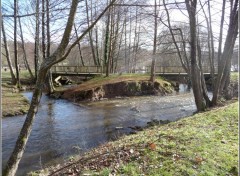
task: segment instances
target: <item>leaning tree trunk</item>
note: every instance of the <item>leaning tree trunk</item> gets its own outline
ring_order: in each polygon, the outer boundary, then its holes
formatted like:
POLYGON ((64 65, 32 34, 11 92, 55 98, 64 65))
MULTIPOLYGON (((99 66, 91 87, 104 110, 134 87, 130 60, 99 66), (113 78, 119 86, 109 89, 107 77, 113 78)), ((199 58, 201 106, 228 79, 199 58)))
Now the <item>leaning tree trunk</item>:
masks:
POLYGON ((71 51, 77 44, 94 26, 109 8, 117 0, 113 0, 104 10, 90 27, 86 29, 80 37, 67 49, 68 43, 69 45, 70 36, 72 29, 77 8, 79 0, 72 0, 72 6, 71 4, 70 12, 67 23, 61 42, 56 50, 47 60, 43 60, 39 71, 34 92, 33 91, 33 96, 29 110, 25 121, 22 128, 19 136, 16 143, 12 154, 11 155, 3 172, 3 176, 13 176, 15 175, 20 161, 24 152, 28 138, 29 138, 32 126, 33 121, 37 112, 41 97, 42 93, 42 89, 43 83, 46 78, 46 75, 51 66, 66 59, 69 54, 71 51))
POLYGON ((15 77, 13 69, 11 60, 9 50, 7 41, 6 36, 4 25, 3 20, 2 22, 2 31, 3 35, 4 47, 6 52, 6 56, 7 60, 11 75, 12 80, 12 84, 16 84, 16 77, 15 77))
POLYGON ((47 69, 42 69, 39 73, 35 88, 32 99, 29 111, 28 112, 26 119, 17 140, 16 145, 12 154, 8 161, 3 173, 3 176, 14 176, 18 168, 18 165, 21 159, 23 154, 32 128, 32 124, 35 117, 36 111, 37 113, 39 103, 41 98, 42 92, 42 83, 44 82, 46 75, 47 69))
POLYGON ((78 0, 73 0, 72 3, 68 20, 61 43, 60 44, 56 51, 52 55, 49 59, 43 61, 39 70, 35 88, 32 99, 29 111, 28 110, 27 116, 22 128, 19 136, 16 143, 14 150, 9 159, 3 173, 4 176, 14 176, 17 170, 20 161, 24 152, 32 127, 33 121, 37 112, 42 93, 43 83, 46 79, 46 75, 53 63, 58 60, 63 56, 68 45, 72 28, 74 19, 78 4, 78 0))
MULTIPOLYGON (((82 55, 80 42, 78 42, 77 46, 78 44, 78 46, 80 57, 82 66, 84 66, 85 65, 83 60, 83 56, 82 55)), ((74 23, 74 28, 76 37, 78 37, 77 29, 75 24, 74 23)), ((79 67, 80 63, 79 65, 79 60, 78 60, 77 64, 79 67)))

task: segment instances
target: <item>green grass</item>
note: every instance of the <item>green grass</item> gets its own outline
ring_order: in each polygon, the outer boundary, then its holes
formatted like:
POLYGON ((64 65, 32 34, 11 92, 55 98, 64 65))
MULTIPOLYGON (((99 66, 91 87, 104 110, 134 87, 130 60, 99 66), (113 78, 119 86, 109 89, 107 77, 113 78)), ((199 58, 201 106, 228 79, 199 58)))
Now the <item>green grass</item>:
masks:
MULTIPOLYGON (((27 99, 21 94, 15 85, 11 85, 11 76, 10 71, 2 71, 2 113, 2 117, 19 115, 27 113, 27 112, 29 108, 29 103, 27 99)), ((23 70, 20 72, 20 76, 21 80, 30 78, 30 76, 27 70, 23 70)))
MULTIPOLYGON (((20 78, 23 79, 30 79, 31 78, 29 73, 28 70, 21 70, 20 73, 20 78)), ((11 79, 11 75, 9 70, 7 71, 2 70, 1 74, 2 72, 2 79, 11 79)))
POLYGON ((238 78, 239 72, 231 72, 230 78, 231 82, 238 82, 238 78))
POLYGON ((238 167, 238 103, 235 103, 228 106, 203 113, 200 113, 188 118, 163 126, 157 126, 152 129, 142 132, 136 135, 126 137, 114 143, 115 146, 129 145, 133 148, 142 148, 143 150, 141 158, 134 161, 123 164, 117 174, 134 175, 146 174, 147 175, 203 175, 201 176, 210 175, 237 175, 238 167), (153 143, 156 145, 156 149, 152 150, 146 147, 149 143, 153 143), (145 165, 143 164, 145 159, 145 165))

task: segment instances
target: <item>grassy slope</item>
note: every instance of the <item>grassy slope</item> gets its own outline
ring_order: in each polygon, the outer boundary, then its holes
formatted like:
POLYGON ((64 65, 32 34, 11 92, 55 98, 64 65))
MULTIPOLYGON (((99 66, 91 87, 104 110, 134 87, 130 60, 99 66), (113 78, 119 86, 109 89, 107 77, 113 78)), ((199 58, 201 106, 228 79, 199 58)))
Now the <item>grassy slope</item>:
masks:
MULTIPOLYGON (((142 154, 139 159, 133 159, 131 162, 123 164, 117 172, 118 174, 135 175, 143 174, 152 175, 231 175, 237 175, 238 167, 238 103, 235 103, 228 106, 203 113, 197 114, 191 117, 160 127, 156 127, 133 136, 127 137, 115 143, 114 145, 119 146, 127 144, 133 146, 130 148, 142 148, 143 151, 139 150, 142 154), (151 149, 150 143, 154 144, 151 149)), ((105 173, 109 171, 109 169, 105 169, 101 173, 105 173)))
POLYGON ((237 175, 238 167, 238 102, 225 106, 207 112, 196 114, 190 117, 162 126, 156 126, 138 133, 134 135, 126 136, 114 142, 110 142, 93 150, 83 157, 77 165, 62 171, 59 173, 77 173, 81 175, 87 174, 94 175, 110 175, 110 173, 118 175, 136 176, 139 175, 160 176, 158 175, 167 176, 200 175, 204 176, 209 175, 215 176, 216 175, 237 175), (93 158, 91 159, 83 159, 85 158, 93 158), (101 154, 106 152, 106 154, 101 154))
MULTIPOLYGON (((2 71, 2 113, 3 117, 8 116, 12 116, 21 114, 25 114, 28 111, 29 107, 29 103, 27 99, 20 93, 19 93, 14 85, 9 85, 9 84, 11 81, 11 76, 9 71, 2 71)), ((29 79, 30 77, 27 71, 21 71, 20 74, 21 79, 29 79)))

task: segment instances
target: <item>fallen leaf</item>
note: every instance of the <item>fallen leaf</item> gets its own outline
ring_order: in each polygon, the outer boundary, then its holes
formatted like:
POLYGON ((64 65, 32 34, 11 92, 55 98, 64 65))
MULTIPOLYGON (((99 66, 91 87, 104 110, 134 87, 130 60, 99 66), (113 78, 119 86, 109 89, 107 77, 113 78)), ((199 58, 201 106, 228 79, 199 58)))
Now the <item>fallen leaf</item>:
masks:
POLYGON ((197 164, 201 164, 203 160, 203 158, 198 156, 195 157, 195 161, 197 164))
POLYGON ((156 150, 156 144, 152 143, 151 144, 150 142, 149 147, 151 150, 156 150))

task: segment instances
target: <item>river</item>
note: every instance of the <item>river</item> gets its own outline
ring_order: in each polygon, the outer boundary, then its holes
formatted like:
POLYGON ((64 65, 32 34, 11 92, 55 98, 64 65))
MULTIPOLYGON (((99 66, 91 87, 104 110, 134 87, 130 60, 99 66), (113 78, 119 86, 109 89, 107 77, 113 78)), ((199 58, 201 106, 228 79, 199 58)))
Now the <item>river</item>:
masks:
MULTIPOLYGON (((39 109, 34 122, 32 131, 26 147, 24 155, 20 163, 17 175, 23 175, 32 170, 40 169, 47 164, 52 164, 66 160, 72 155, 81 153, 108 141, 113 140, 124 134, 129 134, 132 130, 128 126, 145 126, 146 123, 154 119, 161 120, 168 120, 173 121, 191 115, 196 109, 193 97, 192 92, 185 93, 186 86, 180 84, 180 92, 175 95, 162 97, 160 96, 148 96, 109 100, 98 102, 93 102, 76 105, 66 100, 58 100, 49 98, 43 94, 39 109), (116 127, 123 127, 123 129, 116 129, 116 127)), ((25 115, 3 118, 2 121, 3 163, 4 166, 11 153, 15 144, 18 135, 25 119, 25 115)), ((23 94, 30 100, 32 95, 31 91, 23 94)))

